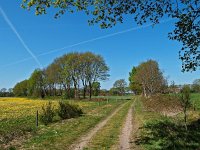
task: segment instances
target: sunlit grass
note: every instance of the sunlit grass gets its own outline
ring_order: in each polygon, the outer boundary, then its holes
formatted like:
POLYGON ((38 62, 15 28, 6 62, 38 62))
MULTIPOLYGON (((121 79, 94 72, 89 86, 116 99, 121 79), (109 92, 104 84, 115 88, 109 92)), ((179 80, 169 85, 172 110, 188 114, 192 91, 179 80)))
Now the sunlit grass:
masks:
MULTIPOLYGON (((42 100, 23 98, 0 98, 0 150, 2 144, 4 145, 15 139, 15 140, 19 137, 23 136, 27 134, 31 135, 31 138, 25 147, 28 148, 36 145, 38 149, 42 149, 51 146, 55 148, 64 148, 64 146, 68 146, 76 139, 81 135, 86 132, 91 128, 103 118, 107 116, 111 111, 124 101, 118 100, 120 101, 110 100, 109 102, 105 101, 100 102, 90 101, 67 100, 70 104, 74 104, 79 106, 83 110, 84 114, 82 117, 77 118, 63 121, 57 116, 52 124, 45 126, 39 121, 39 126, 40 127, 36 128, 36 111, 38 110, 40 116, 41 112, 42 106, 47 104, 49 102, 46 100, 42 100)), ((58 100, 50 100, 53 104, 56 110, 58 105, 58 100)), ((20 141, 21 147, 25 141, 20 141)))

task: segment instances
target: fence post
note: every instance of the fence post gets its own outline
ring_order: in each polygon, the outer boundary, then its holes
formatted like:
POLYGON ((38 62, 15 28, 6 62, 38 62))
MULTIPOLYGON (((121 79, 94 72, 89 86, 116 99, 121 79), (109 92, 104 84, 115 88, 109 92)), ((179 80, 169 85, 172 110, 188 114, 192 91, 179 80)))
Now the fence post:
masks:
POLYGON ((36 112, 36 127, 38 127, 38 109, 36 112))

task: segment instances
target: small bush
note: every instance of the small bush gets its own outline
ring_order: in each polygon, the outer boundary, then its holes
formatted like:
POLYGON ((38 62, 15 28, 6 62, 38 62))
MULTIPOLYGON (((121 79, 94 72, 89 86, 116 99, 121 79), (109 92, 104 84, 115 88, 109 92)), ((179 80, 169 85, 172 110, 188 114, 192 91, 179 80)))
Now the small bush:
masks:
POLYGON ((52 102, 49 102, 47 105, 42 107, 42 111, 43 111, 42 115, 40 117, 41 122, 45 124, 46 125, 53 122, 53 118, 55 115, 54 107, 52 106, 52 102))
POLYGON ((58 111, 58 115, 63 119, 68 119, 78 117, 82 115, 83 113, 81 109, 76 105, 68 104, 70 103, 60 101, 59 104, 58 111))

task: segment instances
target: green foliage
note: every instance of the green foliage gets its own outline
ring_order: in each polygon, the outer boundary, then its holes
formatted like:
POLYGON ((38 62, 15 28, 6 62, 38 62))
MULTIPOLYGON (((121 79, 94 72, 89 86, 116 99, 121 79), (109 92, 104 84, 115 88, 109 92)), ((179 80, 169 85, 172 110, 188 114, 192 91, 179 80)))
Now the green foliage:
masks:
MULTIPOLYGON (((137 118, 135 121, 135 125, 138 121, 140 124, 140 130, 139 136, 137 136, 136 144, 140 146, 144 149, 147 150, 194 150, 199 149, 200 145, 200 121, 195 119, 187 124, 187 133, 185 129, 185 124, 181 123, 180 120, 179 115, 175 117, 168 117, 164 116, 159 113, 153 111, 149 111, 148 112, 146 108, 144 108, 144 104, 138 97, 138 99, 135 104, 135 117, 137 118)), ((165 105, 165 102, 163 100, 162 105, 165 105)))
POLYGON ((28 94, 28 80, 23 80, 25 81, 22 81, 16 84, 13 89, 13 92, 15 96, 23 96, 21 97, 29 95, 28 94))
POLYGON ((119 90, 115 88, 111 88, 109 91, 109 94, 113 96, 115 96, 119 95, 119 90))
POLYGON ((195 110, 198 110, 199 112, 200 108, 200 94, 194 93, 192 94, 191 95, 191 102, 193 106, 194 111, 195 110))
POLYGON ((55 116, 55 112, 54 108, 52 104, 53 103, 49 101, 48 104, 43 106, 42 109, 43 112, 42 113, 40 116, 40 121, 46 125, 48 125, 48 124, 53 122, 53 117, 55 116))
POLYGON ((8 150, 16 150, 16 148, 12 146, 8 148, 10 149, 8 150))
POLYGON ((29 95, 35 97, 39 97, 44 98, 45 95, 44 90, 44 78, 45 78, 43 70, 37 69, 35 70, 34 71, 29 79, 28 84, 29 82, 29 88, 28 86, 29 91, 29 95))
POLYGON ((142 91, 142 86, 137 82, 136 77, 137 71, 137 67, 133 67, 131 71, 130 73, 129 71, 129 88, 136 94, 140 94, 142 91))
POLYGON ((13 89, 12 88, 6 89, 7 88, 2 88, 0 91, 0 97, 13 97, 14 96, 13 89))
POLYGON ((68 119, 78 117, 82 115, 83 113, 81 109, 76 105, 73 105, 66 102, 60 101, 59 104, 58 111, 58 115, 63 119, 68 119))
POLYGON ((99 81, 104 81, 108 79, 109 75, 108 73, 109 69, 102 56, 94 54, 95 53, 89 52, 81 53, 77 52, 73 52, 64 55, 54 60, 52 64, 42 70, 38 69, 34 70, 29 79, 21 83, 16 85, 14 89, 16 95, 19 95, 44 98, 46 96, 63 96, 64 99, 71 98, 76 98, 76 99, 80 98, 80 88, 82 85, 83 89, 83 97, 86 98, 87 91, 89 88, 89 95, 91 99, 93 89, 96 95, 98 95, 100 88, 99 81))
POLYGON ((56 123, 49 126, 42 126, 42 128, 37 131, 37 136, 32 137, 27 141, 23 147, 25 149, 32 149, 34 146, 34 149, 66 149, 66 147, 68 147, 81 136, 89 132, 96 125, 103 119, 111 113, 113 112, 113 110, 120 106, 125 101, 120 101, 116 102, 115 100, 110 100, 109 104, 105 103, 107 102, 102 102, 100 106, 98 102, 88 101, 83 101, 79 102, 75 101, 73 102, 77 103, 82 106, 83 109, 85 113, 89 114, 91 115, 84 115, 81 117, 76 118, 69 121, 68 120, 64 120, 61 122, 56 122, 56 123))
POLYGON ((187 85, 186 85, 182 88, 181 93, 181 102, 186 105, 189 105, 190 101, 190 91, 191 91, 189 86, 187 85))
POLYGON ((62 98, 62 99, 66 100, 69 99, 73 99, 75 95, 75 93, 74 89, 68 89, 68 91, 63 93, 62 98))
POLYGON ((187 130, 187 118, 188 120, 187 115, 187 109, 191 106, 190 95, 190 91, 191 91, 189 86, 187 85, 185 85, 182 89, 181 93, 180 100, 182 104, 184 116, 184 120, 186 132, 187 130))
POLYGON ((95 82, 92 84, 93 94, 94 96, 98 96, 100 92, 100 88, 101 88, 100 82, 95 82))
POLYGON ((141 129, 142 129, 142 131, 139 138, 137 139, 136 143, 137 145, 141 145, 145 148, 143 149, 152 150, 194 150, 199 149, 200 145, 200 133, 200 127, 199 120, 192 122, 186 127, 188 127, 188 131, 186 134, 185 129, 186 128, 182 125, 175 122, 174 122, 168 118, 162 118, 164 119, 157 120, 155 119, 151 121, 146 123, 141 129))
POLYGON ((126 91, 127 85, 127 81, 126 83, 125 79, 120 79, 116 81, 115 82, 113 85, 113 89, 115 89, 119 95, 124 95, 126 91))
POLYGON ((132 90, 138 91, 142 90, 143 95, 146 97, 151 96, 158 93, 163 93, 165 90, 167 86, 167 82, 163 75, 162 71, 160 70, 158 62, 154 60, 149 60, 144 62, 143 62, 136 67, 134 67, 130 73, 129 82, 130 80, 130 88, 132 88, 132 90))

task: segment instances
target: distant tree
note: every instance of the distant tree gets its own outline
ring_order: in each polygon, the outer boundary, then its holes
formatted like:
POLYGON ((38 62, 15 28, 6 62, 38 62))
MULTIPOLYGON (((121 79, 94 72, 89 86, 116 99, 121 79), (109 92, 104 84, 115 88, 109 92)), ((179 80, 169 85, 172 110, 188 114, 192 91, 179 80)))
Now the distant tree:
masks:
POLYGON ((6 96, 7 92, 6 94, 7 90, 6 88, 2 88, 0 91, 0 96, 2 97, 6 97, 6 96))
MULTIPOLYGON (((48 67, 44 69, 44 83, 46 84, 45 93, 49 95, 50 96, 55 96, 57 95, 56 91, 57 93, 57 86, 60 80, 59 81, 60 77, 60 69, 58 64, 54 62, 53 63, 48 66, 48 67)), ((62 90, 60 90, 60 95, 62 95, 62 90)))
POLYGON ((106 96, 109 95, 110 91, 110 90, 105 89, 101 89, 100 92, 101 97, 102 96, 106 96))
POLYGON ((44 72, 42 70, 38 69, 36 69, 32 74, 30 78, 29 77, 28 87, 30 96, 37 97, 39 97, 44 98, 45 96, 45 84, 44 80, 45 82, 44 78, 45 80, 44 72))
POLYGON ((60 75, 63 85, 69 89, 72 84, 75 92, 75 98, 78 98, 79 94, 80 83, 82 83, 83 89, 83 95, 85 99, 85 97, 87 88, 89 88, 89 96, 91 99, 92 93, 92 86, 94 82, 103 81, 108 79, 109 75, 108 73, 109 69, 104 60, 100 55, 96 55, 90 52, 80 53, 75 52, 77 53, 70 53, 65 55, 61 57, 56 60, 59 64, 60 70, 60 75))
POLYGON ((93 91, 93 95, 96 96, 98 96, 100 92, 100 86, 101 88, 100 83, 101 82, 93 82, 92 87, 93 91))
POLYGON ((109 75, 108 73, 109 69, 102 56, 89 52, 82 53, 75 52, 69 53, 57 58, 48 66, 42 70, 41 69, 37 69, 31 74, 30 78, 26 81, 26 85, 20 83, 15 86, 14 91, 18 95, 38 97, 53 96, 61 96, 65 98, 80 98, 80 90, 83 86, 84 98, 85 98, 87 90, 89 90, 89 94, 90 100, 94 89, 95 94, 99 94, 100 86, 99 81, 104 81, 108 79, 109 75), (27 94, 21 94, 25 92, 27 94))
POLYGON ((170 40, 177 40, 183 44, 179 57, 183 63, 182 67, 184 71, 196 70, 196 69, 200 64, 200 52, 198 50, 200 43, 200 0, 122 0, 108 0, 106 1, 100 0, 40 0, 22 0, 22 7, 30 10, 33 6, 36 15, 42 14, 46 14, 48 8, 53 7, 58 11, 55 16, 57 18, 62 14, 69 12, 73 13, 75 11, 84 11, 88 15, 92 16, 91 20, 89 20, 89 24, 100 24, 100 28, 107 28, 115 26, 118 23, 124 23, 124 15, 132 15, 133 19, 137 24, 141 25, 150 22, 154 25, 159 24, 162 18, 170 18, 175 20, 175 26, 173 31, 169 35, 170 40))
POLYGON ((146 98, 147 97, 157 93, 161 93, 163 92, 165 87, 166 87, 166 80, 163 75, 163 74, 159 68, 159 66, 157 62, 153 60, 149 60, 147 61, 142 63, 137 67, 137 71, 135 79, 142 87, 143 94, 146 98))
POLYGON ((90 58, 88 62, 88 64, 86 68, 86 73, 85 75, 87 83, 88 81, 89 91, 89 96, 91 100, 92 92, 92 85, 94 82, 103 81, 107 80, 109 76, 108 72, 109 70, 109 68, 105 62, 105 61, 102 56, 98 55, 97 55, 90 53, 90 58))
POLYGON ((113 88, 117 90, 118 91, 120 95, 124 95, 126 90, 127 85, 127 81, 126 83, 125 79, 120 79, 114 82, 116 83, 113 84, 113 88))
POLYGON ((24 80, 20 82, 15 85, 13 89, 13 92, 15 96, 25 97, 28 96, 28 86, 29 82, 28 84, 29 81, 28 80, 24 80))
POLYGON ((60 89, 61 88, 63 87, 65 92, 64 93, 65 98, 73 98, 75 97, 74 92, 74 90, 72 90, 73 81, 76 79, 74 77, 72 81, 72 67, 70 65, 71 62, 70 61, 71 54, 66 54, 59 58, 55 59, 52 65, 56 66, 57 70, 58 71, 54 72, 56 77, 57 78, 56 83, 60 85, 60 89))
POLYGON ((200 93, 200 79, 196 79, 196 81, 195 79, 192 85, 192 91, 196 93, 200 93))
POLYGON ((0 91, 0 92, 4 93, 8 90, 6 88, 2 88, 0 91))
POLYGON ((130 73, 129 71, 129 88, 136 94, 137 94, 141 93, 142 89, 141 83, 140 85, 139 83, 136 79, 137 67, 133 67, 131 71, 130 73))
POLYGON ((9 93, 13 93, 13 88, 9 88, 8 91, 9 93))
POLYGON ((110 87, 109 94, 112 95, 119 95, 119 90, 113 87, 111 89, 110 87))

